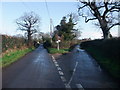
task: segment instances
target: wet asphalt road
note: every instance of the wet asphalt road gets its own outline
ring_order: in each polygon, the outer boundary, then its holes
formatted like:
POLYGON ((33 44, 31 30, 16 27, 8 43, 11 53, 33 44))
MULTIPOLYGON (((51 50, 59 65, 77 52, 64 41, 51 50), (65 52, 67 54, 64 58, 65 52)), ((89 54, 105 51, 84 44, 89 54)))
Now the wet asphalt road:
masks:
POLYGON ((103 71, 95 61, 95 60, 90 57, 84 50, 76 50, 79 48, 78 46, 71 52, 58 58, 57 57, 54 61, 57 61, 59 68, 61 68, 64 75, 64 79, 66 79, 66 81, 64 84, 64 80, 61 79, 61 76, 58 70, 57 71, 57 66, 54 64, 53 60, 54 58, 51 57, 43 47, 42 45, 34 51, 28 54, 10 66, 4 69, 3 70, 3 88, 65 88, 65 83, 69 84, 70 87, 68 88, 114 88, 119 87, 117 83, 105 72, 103 71))
POLYGON ((52 60, 51 56, 47 53, 46 49, 43 48, 43 46, 40 46, 40 47, 36 49, 36 50, 31 53, 28 54, 15 63, 8 67, 4 69, 3 70, 2 77, 3 75, 2 80, 3 78, 2 87, 5 88, 64 88, 64 85, 61 80, 55 66, 54 65, 52 61, 52 60), (57 80, 57 84, 56 82, 57 80))
POLYGON ((68 82, 72 89, 73 88, 78 88, 82 86, 82 88, 110 88, 120 88, 119 85, 119 83, 114 80, 113 79, 110 75, 100 68, 100 67, 94 59, 90 56, 83 50, 82 49, 78 49, 79 47, 80 46, 76 46, 76 48, 70 53, 66 55, 62 55, 64 56, 58 58, 57 60, 63 71, 65 75, 66 80, 67 78, 67 84, 68 82))

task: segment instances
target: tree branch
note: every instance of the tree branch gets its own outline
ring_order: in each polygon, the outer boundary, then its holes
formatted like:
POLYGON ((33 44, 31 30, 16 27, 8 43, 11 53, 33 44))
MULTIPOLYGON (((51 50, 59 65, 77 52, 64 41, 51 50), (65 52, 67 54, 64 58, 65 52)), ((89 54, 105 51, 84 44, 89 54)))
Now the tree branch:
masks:
POLYGON ((23 27, 28 28, 28 25, 20 23, 21 22, 16 22, 17 24, 23 27))
POLYGON ((87 4, 86 4, 83 6, 78 8, 79 10, 87 6, 87 4))
POLYGON ((85 18, 85 22, 87 23, 88 21, 98 19, 96 18, 91 18, 89 19, 85 18))
POLYGON ((113 6, 109 9, 107 8, 103 14, 103 17, 105 17, 108 12, 112 12, 116 11, 119 12, 120 11, 120 7, 114 6, 113 6))
POLYGON ((38 32, 36 31, 38 30, 34 29, 30 31, 32 32, 29 34, 33 35, 31 34, 38 32))
POLYGON ((109 12, 120 12, 120 10, 112 10, 109 12))
POLYGON ((18 25, 19 26, 18 29, 18 30, 27 31, 27 29, 21 27, 18 25))
POLYGON ((113 25, 109 27, 109 30, 113 27, 117 25, 120 25, 120 23, 114 23, 116 24, 111 24, 113 25))
POLYGON ((87 16, 84 16, 82 13, 81 15, 79 14, 81 16, 85 18, 85 23, 89 22, 87 21, 98 19, 96 17, 94 18, 87 19, 87 16))
POLYGON ((99 9, 106 7, 104 6, 98 6, 100 7, 96 7, 99 9))
POLYGON ((94 16, 94 14, 90 8, 89 9, 90 11, 93 16, 94 16))

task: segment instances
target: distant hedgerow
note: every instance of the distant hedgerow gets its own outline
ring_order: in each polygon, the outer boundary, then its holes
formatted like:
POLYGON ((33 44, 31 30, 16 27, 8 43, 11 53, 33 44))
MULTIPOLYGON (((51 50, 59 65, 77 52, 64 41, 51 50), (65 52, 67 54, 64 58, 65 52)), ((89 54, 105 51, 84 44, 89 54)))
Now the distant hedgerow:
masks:
POLYGON ((25 38, 21 37, 17 37, 5 35, 2 35, 2 52, 4 52, 9 49, 21 48, 22 46, 26 46, 27 44, 27 42, 25 38))

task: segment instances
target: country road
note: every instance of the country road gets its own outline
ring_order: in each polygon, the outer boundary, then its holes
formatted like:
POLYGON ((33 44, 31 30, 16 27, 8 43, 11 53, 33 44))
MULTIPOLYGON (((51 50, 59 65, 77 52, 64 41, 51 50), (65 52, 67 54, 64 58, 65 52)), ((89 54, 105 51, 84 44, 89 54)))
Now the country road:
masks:
POLYGON ((112 77, 105 72, 107 71, 102 70, 95 60, 84 51, 85 50, 79 49, 79 52, 78 50, 79 46, 77 46, 72 52, 57 59, 57 60, 63 71, 65 75, 67 81, 73 89, 74 88, 78 88, 82 86, 82 88, 119 88, 119 84, 115 81, 114 81, 112 77))
POLYGON ((46 49, 43 48, 43 46, 41 46, 34 51, 28 54, 12 65, 11 66, 4 69, 3 70, 3 84, 2 82, 3 88, 64 88, 64 84, 63 84, 55 67, 53 63, 51 58, 47 52, 46 49), (57 80, 57 84, 56 82, 57 80))
POLYGON ((79 51, 76 49, 80 48, 78 46, 71 52, 60 57, 56 58, 55 57, 48 54, 46 50, 46 48, 45 50, 41 44, 39 48, 38 48, 34 51, 28 54, 22 58, 18 61, 8 67, 3 69, 2 78, 3 79, 2 84, 3 88, 84 88, 82 89, 89 88, 119 88, 119 87, 118 83, 113 80, 105 71, 101 69, 99 65, 95 62, 95 60, 90 57, 84 50, 79 49, 79 51))

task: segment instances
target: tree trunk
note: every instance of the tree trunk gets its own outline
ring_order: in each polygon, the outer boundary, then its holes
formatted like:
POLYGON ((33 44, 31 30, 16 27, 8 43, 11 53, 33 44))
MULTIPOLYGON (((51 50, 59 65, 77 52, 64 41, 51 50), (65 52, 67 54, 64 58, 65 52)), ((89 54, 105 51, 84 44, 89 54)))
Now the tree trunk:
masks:
POLYGON ((31 44, 31 33, 29 29, 28 31, 28 46, 32 45, 31 44))
POLYGON ((109 31, 108 31, 104 29, 103 31, 102 29, 103 33, 103 38, 106 39, 110 38, 109 35, 109 31))
POLYGON ((105 19, 101 19, 99 16, 99 20, 98 18, 100 25, 100 26, 102 30, 103 34, 103 38, 106 39, 110 38, 110 33, 108 28, 107 21, 105 19))

